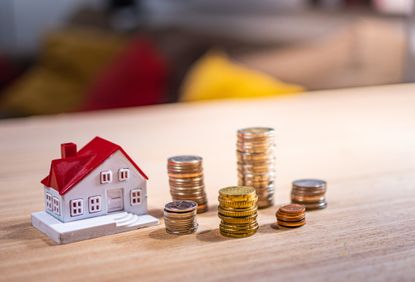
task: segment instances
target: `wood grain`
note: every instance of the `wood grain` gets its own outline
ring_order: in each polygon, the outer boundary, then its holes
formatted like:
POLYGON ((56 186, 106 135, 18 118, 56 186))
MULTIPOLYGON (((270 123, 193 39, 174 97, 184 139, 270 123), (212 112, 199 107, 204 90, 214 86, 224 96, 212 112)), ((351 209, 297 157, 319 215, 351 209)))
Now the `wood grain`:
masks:
POLYGON ((102 281, 127 279, 153 281, 191 280, 266 281, 415 281, 415 84, 378 87, 319 92, 284 98, 167 105, 112 111, 8 120, 0 122, 0 281, 6 281, 102 281), (200 227, 196 234, 178 237, 166 234, 163 225, 66 245, 56 245, 30 225, 30 213, 43 209, 41 178, 47 174, 51 159, 59 156, 59 143, 72 141, 81 146, 97 134, 122 145, 150 177, 149 188, 149 206, 153 215, 160 217, 163 205, 170 200, 166 170, 166 158, 175 154, 189 153, 203 156, 208 197, 211 208, 209 212, 198 216, 200 227), (277 155, 278 181, 276 195, 277 205, 289 202, 290 181, 298 178, 309 177, 324 178, 328 183, 327 196, 329 207, 324 210, 307 213, 307 225, 295 230, 274 229, 276 206, 259 212, 260 229, 255 236, 244 239, 227 239, 219 235, 216 211, 218 189, 236 182, 235 132, 238 128, 256 125, 271 126, 277 129, 277 155))

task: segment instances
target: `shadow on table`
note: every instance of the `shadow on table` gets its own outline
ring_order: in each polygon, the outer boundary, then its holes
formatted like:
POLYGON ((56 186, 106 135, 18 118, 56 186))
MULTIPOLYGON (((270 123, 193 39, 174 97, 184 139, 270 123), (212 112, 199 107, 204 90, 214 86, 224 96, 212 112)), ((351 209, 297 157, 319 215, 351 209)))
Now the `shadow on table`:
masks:
MULTIPOLYGON (((45 244, 52 246, 58 245, 51 240, 45 235, 40 232, 33 227, 30 222, 25 220, 19 223, 13 222, 15 224, 1 223, 1 229, 3 234, 0 237, 0 241, 7 240, 19 241, 23 242, 33 241, 37 241, 41 240, 42 246, 45 244)), ((31 242, 29 246, 32 248, 42 247, 38 244, 34 244, 31 242)))
POLYGON ((221 242, 229 240, 231 240, 231 238, 228 238, 221 235, 218 228, 210 230, 205 230, 201 232, 196 234, 196 238, 201 241, 208 242, 221 242))
POLYGON ((278 224, 274 223, 270 224, 264 224, 260 226, 257 232, 258 233, 268 234, 273 233, 277 233, 289 230, 290 229, 278 226, 278 224))
POLYGON ((160 228, 151 232, 150 232, 148 236, 153 239, 160 240, 171 240, 175 239, 179 237, 179 235, 175 235, 167 233, 165 228, 160 228))

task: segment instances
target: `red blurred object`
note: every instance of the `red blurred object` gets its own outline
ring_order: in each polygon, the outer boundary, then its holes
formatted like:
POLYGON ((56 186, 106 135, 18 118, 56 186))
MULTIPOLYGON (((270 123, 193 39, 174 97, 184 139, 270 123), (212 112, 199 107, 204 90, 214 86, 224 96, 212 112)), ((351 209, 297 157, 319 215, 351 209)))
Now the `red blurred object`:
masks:
POLYGON ((158 104, 166 101, 167 73, 167 67, 165 61, 149 41, 142 39, 134 39, 128 45, 126 49, 121 54, 117 55, 113 62, 100 73, 87 94, 87 102, 83 110, 93 110, 158 104))
POLYGON ((4 88, 18 76, 19 72, 17 67, 6 57, 0 54, 0 91, 4 88))
POLYGON ((62 158, 53 160, 51 164, 49 175, 42 180, 41 183, 48 187, 54 188, 60 195, 64 195, 67 192, 104 161, 114 153, 117 151, 121 151, 125 156, 129 160, 145 179, 149 179, 145 174, 120 146, 104 139, 99 137, 95 137, 78 152, 76 152, 76 144, 72 143, 61 144, 61 151, 62 158))

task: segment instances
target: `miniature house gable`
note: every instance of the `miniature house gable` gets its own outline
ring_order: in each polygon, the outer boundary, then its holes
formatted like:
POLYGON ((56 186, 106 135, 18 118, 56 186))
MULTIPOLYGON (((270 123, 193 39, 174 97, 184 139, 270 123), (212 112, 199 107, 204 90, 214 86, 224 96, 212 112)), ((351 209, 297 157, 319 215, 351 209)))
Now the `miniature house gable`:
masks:
POLYGON ((69 209, 63 208, 63 221, 67 222, 106 214, 119 211, 125 211, 139 215, 147 213, 147 199, 146 180, 128 161, 121 152, 117 151, 63 196, 64 207, 69 207, 69 209), (111 181, 105 182, 101 182, 101 172, 111 172, 112 176, 111 181), (129 173, 129 178, 120 181, 118 174, 121 169, 127 169, 129 173), (135 205, 131 204, 137 190, 140 194, 140 205, 135 205), (81 205, 82 211, 78 214, 77 207, 72 205, 75 201, 81 205), (75 209, 75 216, 73 212, 75 209))

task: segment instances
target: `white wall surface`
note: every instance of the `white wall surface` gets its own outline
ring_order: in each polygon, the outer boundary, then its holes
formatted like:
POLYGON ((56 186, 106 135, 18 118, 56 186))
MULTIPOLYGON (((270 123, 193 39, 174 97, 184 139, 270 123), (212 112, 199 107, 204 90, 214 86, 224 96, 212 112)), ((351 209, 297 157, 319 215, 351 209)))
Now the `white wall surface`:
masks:
POLYGON ((103 7, 106 2, 97 0, 0 0, 0 51, 10 54, 34 54, 39 48, 42 38, 46 32, 57 28, 64 24, 67 19, 71 14, 82 6, 87 6, 98 9, 103 7))

